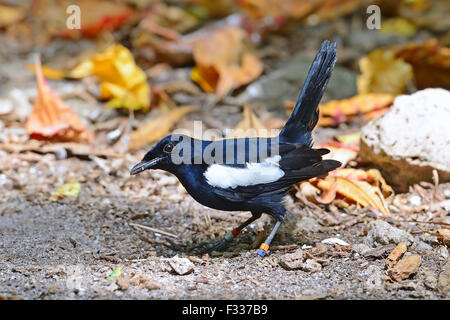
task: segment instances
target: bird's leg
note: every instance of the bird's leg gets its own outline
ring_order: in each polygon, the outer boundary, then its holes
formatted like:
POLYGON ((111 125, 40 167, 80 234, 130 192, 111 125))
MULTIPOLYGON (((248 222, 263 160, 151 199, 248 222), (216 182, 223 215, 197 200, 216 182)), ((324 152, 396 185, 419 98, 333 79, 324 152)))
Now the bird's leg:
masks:
POLYGON ((276 224, 275 225, 269 235, 266 239, 260 246, 260 247, 257 252, 257 253, 260 257, 264 257, 267 254, 270 244, 272 241, 276 233, 282 222, 283 221, 277 220, 276 224))
POLYGON ((261 214, 252 214, 252 216, 247 220, 236 228, 231 231, 227 232, 223 238, 221 240, 210 247, 209 247, 203 252, 217 251, 221 251, 227 249, 234 238, 238 237, 241 233, 243 229, 253 222, 261 217, 261 214))

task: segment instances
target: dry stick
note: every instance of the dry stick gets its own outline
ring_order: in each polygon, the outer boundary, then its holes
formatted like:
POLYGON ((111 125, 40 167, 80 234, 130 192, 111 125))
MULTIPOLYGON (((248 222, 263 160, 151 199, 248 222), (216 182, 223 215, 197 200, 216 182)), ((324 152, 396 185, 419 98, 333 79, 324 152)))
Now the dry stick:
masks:
POLYGON ((440 222, 428 221, 423 221, 405 220, 401 220, 397 219, 393 221, 398 222, 412 223, 427 224, 436 224, 441 225, 450 226, 450 223, 440 222))
POLYGON ((167 232, 154 228, 143 225, 138 224, 134 223, 129 223, 129 225, 135 227, 140 228, 151 231, 155 233, 159 233, 162 234, 175 238, 179 237, 178 236, 174 234, 167 232))

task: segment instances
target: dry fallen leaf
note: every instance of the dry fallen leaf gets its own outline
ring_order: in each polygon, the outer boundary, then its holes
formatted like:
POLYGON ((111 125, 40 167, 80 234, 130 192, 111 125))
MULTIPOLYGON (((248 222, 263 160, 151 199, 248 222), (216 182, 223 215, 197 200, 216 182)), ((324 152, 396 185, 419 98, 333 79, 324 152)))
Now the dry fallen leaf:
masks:
POLYGON ((365 171, 360 169, 344 168, 339 168, 330 172, 326 178, 314 178, 300 183, 300 190, 307 192, 303 195, 310 201, 321 204, 329 204, 337 199, 340 206, 347 202, 357 203, 363 207, 371 207, 381 212, 383 216, 390 217, 390 212, 384 200, 394 194, 392 188, 385 182, 378 170, 374 169, 365 171), (317 190, 320 191, 319 195, 317 190))
POLYGON ((388 269, 391 269, 397 262, 401 257, 407 250, 407 243, 405 242, 401 242, 395 247, 397 248, 394 248, 385 261, 386 265, 387 265, 388 269))
MULTIPOLYGON (((319 9, 314 12, 309 18, 308 16, 307 22, 314 25, 322 22, 335 19, 344 16, 353 12, 360 8, 363 3, 363 0, 328 0, 324 1, 319 1, 320 5, 319 9)), ((312 2, 310 1, 304 1, 307 2, 312 2)))
POLYGON ((358 77, 357 82, 358 91, 360 94, 375 93, 379 93, 402 94, 406 88, 408 81, 413 78, 413 73, 411 65, 405 62, 403 59, 395 57, 391 51, 385 51, 381 49, 378 49, 373 51, 368 55, 359 60, 359 64, 362 74, 358 77))
POLYGON ((140 24, 143 28, 152 33, 160 36, 169 40, 179 40, 179 33, 184 33, 195 27, 200 22, 195 17, 181 8, 174 6, 169 6, 161 2, 156 2, 150 6, 142 19, 140 24))
POLYGON ((249 50, 249 46, 246 44, 247 36, 243 30, 235 27, 225 27, 206 37, 201 38, 194 42, 193 49, 193 57, 196 64, 191 73, 191 78, 196 82, 207 92, 215 92, 218 98, 222 98, 232 90, 241 86, 249 83, 259 77, 263 70, 263 65, 260 59, 249 50))
POLYGON ((409 278, 410 276, 411 275, 417 272, 419 267, 420 267, 421 262, 421 258, 419 255, 415 254, 402 259, 391 269, 388 272, 392 279, 398 282, 405 279, 409 278))
POLYGON ((109 99, 108 106, 115 108, 122 108, 146 111, 150 108, 150 90, 145 72, 137 66, 131 53, 127 48, 119 44, 116 44, 106 49, 103 53, 96 54, 83 62, 73 69, 70 73, 70 77, 75 78, 80 78, 93 75, 97 76, 100 80, 101 98, 105 99, 109 99))
POLYGON ((379 31, 383 34, 393 34, 402 36, 409 37, 413 35, 417 32, 417 27, 413 23, 406 19, 399 17, 392 18, 386 19, 382 21, 381 29, 379 31))
POLYGON ((38 92, 33 110, 28 117, 25 128, 27 133, 31 138, 39 140, 64 141, 85 142, 89 142, 93 140, 93 135, 82 123, 78 115, 57 96, 49 86, 42 73, 40 60, 37 56, 35 64, 38 92))
POLYGON ((161 139, 168 134, 170 130, 175 124, 178 121, 187 114, 197 109, 191 106, 181 106, 175 108, 169 112, 165 113, 145 124, 131 135, 129 144, 128 149, 133 150, 141 147, 152 142, 157 141, 161 139))
POLYGON ((227 134, 227 138, 233 138, 254 137, 269 137, 270 135, 268 130, 262 123, 255 114, 247 103, 244 103, 243 118, 229 134, 227 134))
POLYGON ((406 45, 395 48, 394 51, 395 56, 400 58, 412 65, 414 73, 414 78, 418 89, 422 89, 430 87, 438 87, 450 89, 450 48, 441 46, 437 40, 438 39, 431 39, 420 43, 410 43, 406 45))
POLYGON ((54 201, 61 199, 68 196, 71 197, 77 197, 81 190, 81 186, 80 183, 66 183, 66 184, 59 186, 52 195, 50 199, 54 201))

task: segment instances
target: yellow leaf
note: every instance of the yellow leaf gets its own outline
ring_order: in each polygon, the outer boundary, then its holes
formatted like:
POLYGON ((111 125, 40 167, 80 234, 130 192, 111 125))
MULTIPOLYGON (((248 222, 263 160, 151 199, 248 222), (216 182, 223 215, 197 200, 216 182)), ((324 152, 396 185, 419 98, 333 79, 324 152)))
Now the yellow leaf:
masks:
POLYGON ((81 189, 81 185, 78 183, 68 183, 58 187, 52 195, 50 200, 56 200, 61 199, 67 196, 73 197, 77 197, 79 194, 81 189))
POLYGON ((18 22, 24 18, 26 14, 26 10, 22 8, 17 6, 9 6, 1 4, 0 5, 0 27, 2 27, 10 25, 18 22))
POLYGON ((191 106, 180 106, 160 116, 145 124, 131 135, 129 146, 129 150, 133 150, 141 147, 152 142, 159 140, 168 134, 170 130, 175 124, 178 121, 187 114, 197 109, 191 106))
MULTIPOLYGON (((342 198, 346 202, 351 202, 356 203, 364 207, 371 207, 381 212, 384 216, 389 217, 390 213, 385 202, 386 197, 393 195, 393 190, 384 180, 378 170, 374 169, 365 171, 360 169, 346 168, 339 168, 330 172, 326 178, 314 178, 307 181, 322 192, 320 196, 315 191, 309 194, 308 200, 322 204, 328 204, 334 201, 342 204, 342 198)), ((304 190, 313 190, 311 187, 304 190)), ((302 185, 304 182, 299 186, 302 191, 302 185)))
POLYGON ((413 78, 413 73, 411 65, 405 62, 400 58, 396 58, 392 52, 379 49, 373 51, 368 55, 360 59, 359 64, 362 74, 358 77, 357 82, 358 91, 360 94, 375 93, 379 93, 402 94, 406 88, 407 82, 413 78))
POLYGON ((101 98, 112 100, 107 105, 114 108, 122 108, 146 111, 150 108, 150 90, 145 72, 137 66, 131 53, 127 48, 119 44, 116 44, 106 49, 103 53, 94 55, 80 64, 71 71, 69 76, 73 78, 80 78, 93 75, 97 76, 100 80, 101 98))
POLYGON ((390 213, 385 203, 384 198, 379 188, 375 187, 364 181, 352 181, 345 178, 339 177, 335 177, 337 186, 336 192, 341 194, 347 198, 352 200, 358 203, 364 207, 368 207, 369 206, 374 208, 381 212, 384 216, 389 217, 390 213))
POLYGON ((402 36, 409 37, 413 35, 417 32, 417 29, 415 25, 409 21, 403 18, 399 17, 394 17, 396 18, 392 18, 384 20, 383 20, 380 31, 380 33, 387 34, 394 34, 402 36))

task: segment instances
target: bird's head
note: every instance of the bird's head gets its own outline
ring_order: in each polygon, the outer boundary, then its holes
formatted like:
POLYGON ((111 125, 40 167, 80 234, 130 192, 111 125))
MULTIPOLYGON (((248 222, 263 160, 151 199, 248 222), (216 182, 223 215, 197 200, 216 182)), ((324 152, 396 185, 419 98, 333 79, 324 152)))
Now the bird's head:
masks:
POLYGON ((169 135, 160 141, 147 152, 141 161, 137 164, 129 171, 132 176, 148 169, 161 169, 169 171, 171 167, 176 165, 173 160, 174 160, 172 152, 178 151, 176 147, 178 144, 182 143, 184 139, 180 139, 179 135, 175 140, 175 136, 169 135))

